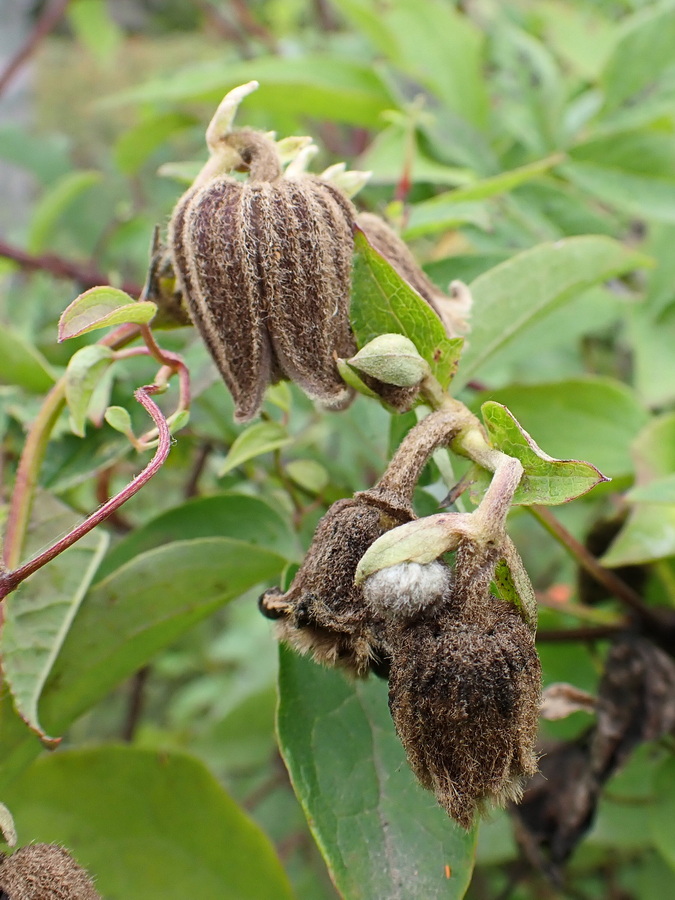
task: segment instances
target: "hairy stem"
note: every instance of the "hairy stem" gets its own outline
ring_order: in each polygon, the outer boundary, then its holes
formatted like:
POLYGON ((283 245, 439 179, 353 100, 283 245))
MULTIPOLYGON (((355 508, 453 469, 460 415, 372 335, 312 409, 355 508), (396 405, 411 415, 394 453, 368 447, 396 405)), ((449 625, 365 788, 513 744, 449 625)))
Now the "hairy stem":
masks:
POLYGON ((19 568, 3 573, 0 577, 0 600, 13 590, 26 578, 67 549, 92 530, 118 509, 152 478, 161 467, 169 453, 171 442, 170 432, 164 415, 150 396, 157 391, 157 386, 151 385, 136 389, 135 398, 147 411, 155 423, 159 433, 159 443, 155 454, 149 464, 119 493, 108 501, 62 539, 19 568))
MULTIPOLYGON (((51 434, 65 403, 65 377, 61 377, 50 390, 36 419, 30 429, 20 459, 10 504, 4 542, 3 559, 5 567, 10 570, 16 567, 20 559, 30 518, 34 494, 40 470, 51 434)), ((139 330, 137 325, 124 325, 104 337, 99 343, 114 348, 122 347, 139 335, 139 330)))

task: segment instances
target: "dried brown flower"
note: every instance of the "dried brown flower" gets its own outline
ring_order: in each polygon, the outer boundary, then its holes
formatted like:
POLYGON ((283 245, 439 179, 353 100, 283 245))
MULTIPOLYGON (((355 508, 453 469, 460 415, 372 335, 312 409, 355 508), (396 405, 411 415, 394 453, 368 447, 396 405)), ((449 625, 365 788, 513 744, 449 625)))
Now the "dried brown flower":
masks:
POLYGON ((0 896, 9 900, 101 900, 100 894, 96 890, 87 872, 79 866, 65 849, 53 844, 35 844, 20 849, 10 856, 3 858, 0 854, 0 896))
POLYGON ((261 611, 268 617, 277 620, 277 637, 304 653, 310 652, 316 661, 328 665, 341 665, 360 677, 372 672, 386 676, 388 652, 383 639, 383 618, 372 611, 364 601, 363 588, 354 583, 356 568, 367 548, 387 530, 415 518, 411 503, 415 485, 423 468, 434 449, 451 440, 455 433, 455 419, 446 412, 435 412, 408 433, 379 483, 372 489, 334 503, 319 523, 310 547, 301 567, 287 593, 275 588, 262 595, 260 602, 261 611))
POLYGON ((338 375, 335 356, 350 357, 356 349, 349 323, 349 299, 351 282, 353 206, 340 189, 312 175, 284 178, 275 143, 263 133, 243 129, 224 136, 220 142, 234 153, 233 168, 244 168, 250 173, 246 183, 221 174, 189 190, 178 202, 171 221, 169 239, 178 280, 193 319, 235 399, 237 421, 246 421, 257 415, 266 386, 284 377, 292 379, 310 396, 333 410, 345 407, 353 394, 338 375))
POLYGON ((512 606, 490 595, 486 584, 479 604, 473 585, 468 597, 465 592, 466 581, 459 573, 469 548, 458 550, 459 561, 444 603, 431 606, 415 618, 393 624, 386 635, 391 661, 389 688, 391 714, 411 767, 423 786, 433 790, 438 801, 455 821, 469 829, 477 813, 491 804, 500 805, 521 795, 525 778, 538 770, 533 750, 537 729, 541 673, 532 633, 512 606))

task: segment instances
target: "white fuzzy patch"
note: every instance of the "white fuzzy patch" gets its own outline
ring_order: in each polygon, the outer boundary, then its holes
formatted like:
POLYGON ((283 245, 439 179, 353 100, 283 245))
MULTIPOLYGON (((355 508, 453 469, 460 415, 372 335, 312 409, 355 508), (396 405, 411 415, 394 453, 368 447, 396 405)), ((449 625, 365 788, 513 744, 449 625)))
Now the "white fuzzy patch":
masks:
POLYGON ((449 584, 449 569, 443 564, 436 561, 425 565, 411 562, 401 563, 381 570, 368 577, 364 584, 364 597, 369 606, 381 615, 391 615, 407 618, 440 601, 449 584))

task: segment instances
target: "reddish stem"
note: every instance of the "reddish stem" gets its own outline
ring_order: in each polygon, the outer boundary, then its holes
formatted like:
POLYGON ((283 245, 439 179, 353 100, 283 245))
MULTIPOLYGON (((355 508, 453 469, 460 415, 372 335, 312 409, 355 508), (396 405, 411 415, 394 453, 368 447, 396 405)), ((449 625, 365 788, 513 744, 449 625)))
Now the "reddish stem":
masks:
MULTIPOLYGON (((14 261, 23 269, 30 271, 45 271, 57 278, 74 280, 85 289, 109 283, 109 279, 92 265, 78 263, 53 254, 34 255, 0 240, 0 256, 14 261)), ((143 287, 134 282, 126 281, 121 284, 121 289, 133 296, 139 296, 143 287)))
POLYGON ((0 75, 0 95, 4 92, 8 85, 22 67, 33 54, 41 42, 57 25, 65 12, 70 0, 55 0, 51 3, 47 3, 28 38, 23 45, 11 60, 0 75))
POLYGON ((135 398, 144 407, 155 423, 159 434, 159 441, 155 454, 149 464, 122 491, 112 498, 64 537, 33 559, 13 571, 2 573, 0 577, 0 600, 13 590, 26 578, 67 549, 116 511, 155 475, 167 458, 171 444, 169 428, 162 412, 150 397, 158 391, 157 386, 151 385, 136 389, 135 398))

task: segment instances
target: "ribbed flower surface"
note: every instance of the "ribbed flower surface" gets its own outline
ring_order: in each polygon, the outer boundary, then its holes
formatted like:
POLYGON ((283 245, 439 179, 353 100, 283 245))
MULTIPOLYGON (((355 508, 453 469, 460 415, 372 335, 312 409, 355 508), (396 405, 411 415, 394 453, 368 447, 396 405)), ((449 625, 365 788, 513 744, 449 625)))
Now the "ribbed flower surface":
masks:
POLYGON ((338 375, 335 358, 352 356, 356 349, 349 323, 349 301, 352 248, 353 207, 337 188, 312 176, 241 182, 223 175, 184 195, 176 208, 171 225, 170 241, 178 278, 192 316, 234 398, 238 421, 250 420, 258 412, 266 386, 284 376, 296 382, 309 396, 334 409, 344 408, 352 394, 338 375))

